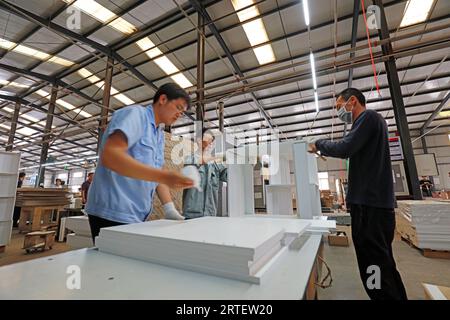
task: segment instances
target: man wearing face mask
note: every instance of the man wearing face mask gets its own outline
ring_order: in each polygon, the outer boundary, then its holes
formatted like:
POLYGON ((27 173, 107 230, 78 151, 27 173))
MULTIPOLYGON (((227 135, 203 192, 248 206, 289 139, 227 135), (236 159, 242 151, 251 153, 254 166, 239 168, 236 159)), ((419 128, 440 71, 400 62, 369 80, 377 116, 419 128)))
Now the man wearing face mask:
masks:
POLYGON ((358 263, 361 278, 366 291, 371 299, 407 299, 407 295, 395 262, 392 251, 392 242, 394 237, 395 223, 393 182, 388 139, 388 130, 385 120, 375 111, 366 109, 364 95, 358 89, 348 88, 343 91, 337 96, 336 107, 339 119, 348 124, 353 124, 348 134, 339 141, 319 140, 309 146, 311 152, 320 151, 321 155, 345 159, 349 158, 347 205, 350 209, 352 224, 352 236, 358 263), (373 285, 377 270, 380 277, 379 286, 373 285))
POLYGON ((85 210, 88 215, 93 241, 98 234, 101 228, 145 221, 152 210, 153 197, 156 191, 162 203, 166 219, 173 219, 180 220, 184 219, 175 208, 170 195, 169 188, 188 188, 193 186, 193 181, 177 172, 162 169, 164 162, 164 126, 173 124, 188 108, 190 100, 189 96, 181 87, 174 83, 168 83, 161 86, 154 95, 153 104, 145 106, 136 105, 126 107, 114 112, 113 116, 104 133, 99 150, 99 163, 95 172, 95 177, 90 188, 85 210))

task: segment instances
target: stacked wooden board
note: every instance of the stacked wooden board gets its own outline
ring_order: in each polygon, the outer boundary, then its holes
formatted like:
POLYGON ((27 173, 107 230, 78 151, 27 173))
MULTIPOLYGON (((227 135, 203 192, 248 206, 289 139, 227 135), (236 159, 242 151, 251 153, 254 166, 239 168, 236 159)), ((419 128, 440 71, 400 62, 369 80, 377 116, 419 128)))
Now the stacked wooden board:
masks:
MULTIPOLYGON (((96 245, 100 251, 175 267, 254 283, 259 283, 264 272, 278 254, 282 254, 285 230, 267 219, 249 219, 218 217, 204 217, 197 219, 183 221, 161 220, 121 226, 101 229, 100 235, 96 239, 96 245)), ((300 234, 308 227, 309 222, 302 222, 290 231, 300 234)))
POLYGON ((58 206, 64 206, 70 204, 70 193, 68 189, 50 188, 18 188, 16 198, 16 206, 23 207, 35 207, 58 206))
POLYGON ((398 201, 398 207, 396 210, 397 215, 396 224, 397 230, 403 238, 407 240, 417 247, 422 249, 441 250, 450 250, 450 204, 442 201, 426 200, 420 201, 408 200, 406 201, 398 201))

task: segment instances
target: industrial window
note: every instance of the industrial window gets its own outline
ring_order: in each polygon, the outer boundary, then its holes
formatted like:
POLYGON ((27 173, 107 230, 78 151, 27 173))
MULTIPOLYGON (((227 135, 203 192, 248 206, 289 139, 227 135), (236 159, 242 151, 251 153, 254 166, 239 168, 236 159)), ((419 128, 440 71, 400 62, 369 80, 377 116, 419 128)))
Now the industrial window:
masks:
POLYGON ((60 173, 62 174, 58 174, 57 178, 62 179, 67 179, 67 173, 60 173))
POLYGON ((83 177, 83 172, 74 172, 73 177, 74 178, 79 178, 83 177))
POLYGON ((329 186, 328 172, 320 172, 318 173, 319 183, 319 189, 322 190, 328 190, 330 189, 329 186))

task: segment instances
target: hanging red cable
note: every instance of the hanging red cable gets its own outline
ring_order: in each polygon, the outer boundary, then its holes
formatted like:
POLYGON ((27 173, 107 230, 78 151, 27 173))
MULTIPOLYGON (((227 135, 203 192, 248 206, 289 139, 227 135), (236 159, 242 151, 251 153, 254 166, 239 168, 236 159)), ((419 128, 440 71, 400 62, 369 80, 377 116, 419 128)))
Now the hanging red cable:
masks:
POLYGON ((379 96, 381 96, 381 95, 378 82, 378 78, 375 65, 373 56, 371 43, 370 38, 369 30, 366 17, 364 0, 361 0, 361 3, 363 14, 368 42, 369 50, 371 61, 372 67, 374 74, 374 79, 376 88, 379 96))

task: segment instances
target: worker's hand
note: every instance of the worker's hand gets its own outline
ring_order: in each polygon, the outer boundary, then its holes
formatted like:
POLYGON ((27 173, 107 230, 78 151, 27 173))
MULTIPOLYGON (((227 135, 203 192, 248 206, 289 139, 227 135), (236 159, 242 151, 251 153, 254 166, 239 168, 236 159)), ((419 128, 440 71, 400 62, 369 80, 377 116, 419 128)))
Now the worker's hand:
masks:
POLYGON ((165 219, 176 220, 183 220, 186 218, 182 216, 175 207, 173 202, 169 202, 163 205, 163 209, 165 214, 165 219))
POLYGON ((170 188, 179 188, 183 189, 188 188, 192 188, 194 185, 194 181, 191 179, 177 172, 173 171, 165 171, 162 183, 166 185, 170 188))
POLYGON ((308 152, 311 153, 317 153, 318 151, 316 146, 315 143, 309 143, 308 146, 308 152))

